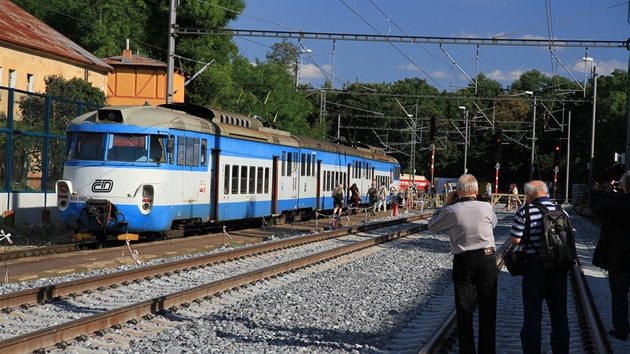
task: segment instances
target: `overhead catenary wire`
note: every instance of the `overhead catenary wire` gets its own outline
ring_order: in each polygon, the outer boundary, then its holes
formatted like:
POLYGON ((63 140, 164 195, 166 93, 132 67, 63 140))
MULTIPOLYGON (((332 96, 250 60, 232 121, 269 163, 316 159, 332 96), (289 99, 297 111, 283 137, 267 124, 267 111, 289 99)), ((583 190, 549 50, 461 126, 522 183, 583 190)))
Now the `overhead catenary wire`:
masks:
MULTIPOLYGON (((417 64, 414 60, 401 50, 392 42, 387 42, 398 52, 420 71, 439 87, 444 90, 446 89, 441 85, 428 73, 417 64)), ((384 35, 379 31, 360 15, 356 11, 356 10, 351 7, 344 2, 344 0, 339 1, 344 5, 358 17, 378 34, 382 36, 384 35)))

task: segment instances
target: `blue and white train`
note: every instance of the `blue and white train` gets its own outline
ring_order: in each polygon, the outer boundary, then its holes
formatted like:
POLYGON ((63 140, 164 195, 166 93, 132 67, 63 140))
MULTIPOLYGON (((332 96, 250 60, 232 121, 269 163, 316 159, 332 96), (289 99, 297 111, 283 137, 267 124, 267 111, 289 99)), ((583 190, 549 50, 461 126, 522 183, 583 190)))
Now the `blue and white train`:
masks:
POLYGON ((276 217, 290 221, 312 216, 315 211, 333 209, 332 189, 341 182, 346 188, 356 182, 364 196, 372 182, 394 184, 397 189, 400 183, 400 167, 398 162, 379 149, 369 146, 351 146, 320 141, 265 127, 258 119, 188 104, 171 104, 159 106, 109 106, 73 119, 67 126, 67 155, 62 178, 56 185, 57 203, 62 220, 78 234, 89 234, 103 241, 109 236, 134 239, 139 236, 162 237, 181 237, 186 229, 207 224, 276 217))

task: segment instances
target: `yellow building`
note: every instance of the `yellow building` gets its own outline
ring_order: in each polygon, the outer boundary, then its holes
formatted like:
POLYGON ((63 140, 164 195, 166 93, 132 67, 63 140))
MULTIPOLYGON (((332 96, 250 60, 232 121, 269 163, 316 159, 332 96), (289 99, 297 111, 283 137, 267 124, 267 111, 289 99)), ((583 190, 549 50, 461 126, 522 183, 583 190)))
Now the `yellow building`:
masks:
POLYGON ((81 78, 87 80, 95 87, 105 92, 107 85, 107 75, 113 68, 35 17, 8 0, 0 0, 0 55, 0 86, 31 92, 43 93, 45 89, 44 77, 57 74, 67 80, 74 78, 81 78))
MULTIPOLYGON (((107 96, 107 105, 142 105, 148 102, 152 106, 166 103, 167 64, 138 54, 133 54, 131 50, 128 48, 123 50, 121 56, 110 57, 103 59, 106 63, 113 67, 115 70, 108 75, 107 96)), ((184 89, 183 87, 185 78, 183 72, 176 69, 173 78, 173 91, 177 90, 173 96, 172 103, 184 103, 184 89)))

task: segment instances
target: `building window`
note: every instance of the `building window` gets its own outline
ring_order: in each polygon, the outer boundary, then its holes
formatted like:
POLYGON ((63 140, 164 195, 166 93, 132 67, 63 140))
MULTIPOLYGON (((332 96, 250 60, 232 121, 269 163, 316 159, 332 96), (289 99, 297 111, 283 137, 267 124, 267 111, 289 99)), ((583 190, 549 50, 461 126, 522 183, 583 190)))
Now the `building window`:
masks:
POLYGON ((16 82, 17 72, 14 70, 9 69, 9 78, 8 87, 11 88, 15 88, 16 82))
POLYGON ((34 75, 32 74, 27 74, 27 86, 26 90, 29 92, 34 92, 34 75))

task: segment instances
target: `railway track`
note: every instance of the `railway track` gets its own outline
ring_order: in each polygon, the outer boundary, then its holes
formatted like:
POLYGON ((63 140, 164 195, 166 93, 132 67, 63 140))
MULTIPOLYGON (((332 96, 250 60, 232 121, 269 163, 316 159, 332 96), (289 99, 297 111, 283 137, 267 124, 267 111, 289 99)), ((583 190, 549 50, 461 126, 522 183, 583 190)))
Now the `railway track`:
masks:
MULTIPOLYGON (((572 310, 577 313, 578 321, 581 330, 580 335, 585 353, 591 353, 600 354, 612 352, 611 348, 599 317, 584 275, 579 264, 577 264, 571 269, 569 275, 575 308, 572 310)), ((456 311, 454 307, 452 309, 435 331, 426 341, 422 347, 416 352, 420 354, 443 353, 451 352, 451 348, 455 345, 456 337, 455 333, 456 327, 456 311)), ((503 258, 510 247, 508 238, 499 248, 495 256, 497 266, 500 270, 504 264, 503 258)))
MULTIPOLYGON (((178 307, 194 301, 200 301, 227 290, 240 287, 317 263, 414 233, 427 227, 423 224, 412 223, 428 217, 428 214, 328 232, 321 234, 283 240, 191 259, 115 273, 103 276, 49 286, 0 296, 0 306, 8 317, 15 311, 27 311, 33 305, 68 301, 73 300, 75 310, 80 307, 74 298, 83 297, 95 297, 94 293, 111 291, 112 287, 127 286, 185 272, 214 268, 209 266, 276 253, 282 254, 293 248, 318 245, 322 242, 365 232, 406 222, 410 224, 379 236, 362 237, 340 247, 332 247, 327 250, 315 252, 308 256, 282 262, 222 279, 211 281, 186 289, 163 294, 130 304, 109 309, 74 320, 65 320, 61 324, 47 328, 41 328, 14 336, 4 334, 5 339, 0 342, 0 352, 28 352, 57 345, 62 347, 75 338, 150 314, 176 311, 178 307)), ((38 316, 20 314, 21 318, 38 316)))
MULTIPOLYGON (((111 247, 124 247, 124 241, 112 240, 103 245, 96 241, 91 241, 51 246, 44 246, 12 250, 0 253, 0 261, 10 261, 59 254, 66 254, 80 251, 111 247)), ((328 219, 325 215, 317 214, 317 216, 324 216, 323 220, 317 218, 307 221, 299 221, 288 224, 284 224, 273 226, 268 226, 269 230, 274 230, 281 233, 291 233, 297 230, 308 230, 319 231, 329 229, 329 224, 328 219)), ((206 235, 209 237, 221 236, 223 233, 218 226, 212 226, 210 227, 190 230, 186 235, 206 235)), ((245 229, 241 227, 232 230, 241 233, 260 233, 261 227, 263 231, 262 238, 268 238, 272 233, 271 231, 267 232, 265 227, 256 226, 255 228, 245 229), (265 236, 268 232, 269 236, 265 236)), ((370 218, 365 211, 362 215, 362 222, 368 222, 370 218)), ((140 243, 147 242, 158 244, 164 240, 141 241, 140 243)), ((139 244, 135 240, 133 244, 139 244)))
POLYGON ((87 242, 85 243, 81 243, 61 245, 52 246, 36 247, 25 249, 7 251, 7 252, 0 253, 0 261, 5 261, 44 256, 56 254, 62 254, 75 252, 88 249, 92 249, 98 247, 98 242, 87 242))

